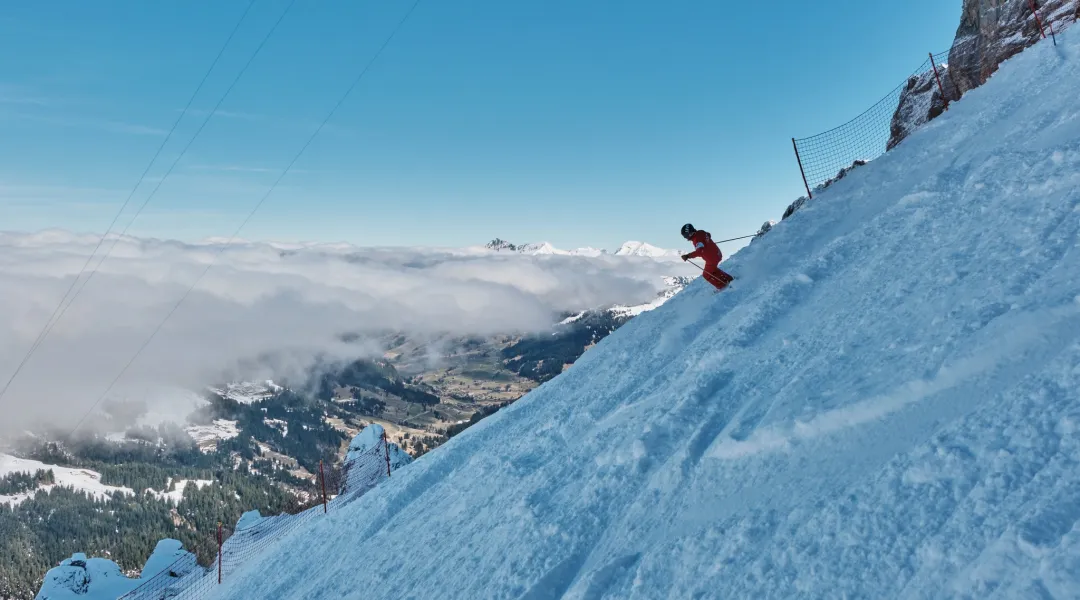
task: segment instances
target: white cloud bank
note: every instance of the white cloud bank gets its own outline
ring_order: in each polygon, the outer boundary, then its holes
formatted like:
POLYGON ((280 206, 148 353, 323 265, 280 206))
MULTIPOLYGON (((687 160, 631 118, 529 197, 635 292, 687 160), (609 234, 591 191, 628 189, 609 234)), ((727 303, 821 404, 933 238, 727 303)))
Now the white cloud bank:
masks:
MULTIPOLYGON (((219 256, 212 268, 116 386, 116 397, 138 394, 149 385, 198 389, 230 369, 265 352, 285 352, 302 367, 317 352, 353 357, 363 350, 338 341, 339 334, 399 330, 414 336, 448 334, 479 335, 541 330, 551 325, 556 312, 649 302, 663 286, 663 275, 693 274, 679 261, 617 256, 533 256, 480 249, 361 248, 344 245, 233 243, 219 256)), ((119 240, 114 250, 0 400, 0 411, 9 425, 45 414, 59 422, 77 420, 97 399, 222 247, 220 241, 197 244, 126 237, 119 240)), ((59 231, 33 233, 0 233, 0 386, 6 383, 82 267, 100 238, 59 231)))

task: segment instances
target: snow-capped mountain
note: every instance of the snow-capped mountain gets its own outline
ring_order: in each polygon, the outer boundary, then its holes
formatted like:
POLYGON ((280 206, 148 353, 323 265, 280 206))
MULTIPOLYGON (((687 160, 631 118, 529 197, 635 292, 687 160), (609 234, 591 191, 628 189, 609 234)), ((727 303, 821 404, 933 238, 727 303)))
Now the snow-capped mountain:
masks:
POLYGON ((678 257, 682 254, 677 250, 663 249, 644 242, 634 241, 627 241, 615 253, 616 256, 630 256, 654 258, 665 258, 678 257))
POLYGON ((35 600, 113 600, 122 596, 169 568, 174 570, 173 576, 178 578, 196 565, 195 556, 183 549, 179 540, 167 539, 159 542, 142 569, 139 577, 130 578, 124 575, 116 563, 106 558, 88 558, 84 553, 77 553, 48 572, 35 600))
POLYGON ((569 251, 569 255, 576 256, 590 257, 593 258, 609 254, 606 250, 589 247, 582 247, 584 248, 579 248, 569 251))
POLYGON ((1080 462, 1080 148, 1080 29, 1073 28, 1006 61, 992 78, 880 159, 848 174, 729 262, 740 283, 716 295, 702 280, 608 336, 566 371, 409 466, 324 524, 301 530, 257 557, 220 590, 218 598, 442 598, 1078 598, 1080 590, 1077 466, 1080 462), (918 269, 897 268, 897 253, 918 269))
POLYGON ((497 238, 485 246, 486 249, 498 252, 517 252, 529 255, 566 255, 571 256, 594 257, 609 255, 635 257, 645 257, 659 259, 671 258, 680 256, 680 251, 663 249, 644 242, 632 241, 625 242, 616 252, 611 253, 606 250, 589 247, 583 247, 567 251, 559 249, 547 242, 527 244, 514 244, 497 238))
MULTIPOLYGON (((629 318, 637 316, 643 313, 658 308, 681 291, 695 279, 691 277, 681 276, 664 276, 665 288, 658 293, 656 298, 649 302, 630 306, 624 305, 615 305, 602 310, 615 317, 629 318)), ((583 311, 561 321, 558 325, 568 325, 585 317, 591 311, 583 311)))

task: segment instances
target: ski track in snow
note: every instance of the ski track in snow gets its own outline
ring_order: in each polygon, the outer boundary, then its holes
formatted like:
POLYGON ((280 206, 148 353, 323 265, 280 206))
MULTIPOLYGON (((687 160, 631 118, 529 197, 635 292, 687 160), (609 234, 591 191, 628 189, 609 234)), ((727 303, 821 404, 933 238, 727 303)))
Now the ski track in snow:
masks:
POLYGON ((292 534, 221 587, 220 598, 573 598, 1075 598, 1080 596, 1080 108, 1080 27, 1058 36, 1059 48, 1043 42, 1003 64, 995 76, 890 152, 844 178, 725 264, 739 280, 718 296, 702 281, 609 336, 565 373, 411 465, 349 507, 292 534))

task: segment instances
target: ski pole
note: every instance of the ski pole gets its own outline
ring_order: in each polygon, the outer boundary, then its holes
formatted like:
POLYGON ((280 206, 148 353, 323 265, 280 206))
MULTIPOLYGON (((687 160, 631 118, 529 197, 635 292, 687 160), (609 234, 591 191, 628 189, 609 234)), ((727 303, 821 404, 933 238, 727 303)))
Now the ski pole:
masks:
POLYGON ((754 235, 750 235, 734 238, 728 239, 715 242, 717 244, 734 241, 756 237, 757 234, 752 234, 754 235))

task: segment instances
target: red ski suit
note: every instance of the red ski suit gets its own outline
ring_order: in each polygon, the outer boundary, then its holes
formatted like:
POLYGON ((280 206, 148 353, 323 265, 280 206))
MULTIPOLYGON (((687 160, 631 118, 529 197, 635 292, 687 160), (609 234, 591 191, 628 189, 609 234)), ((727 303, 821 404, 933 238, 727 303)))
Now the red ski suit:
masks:
POLYGON ((723 257, 719 247, 711 240, 711 234, 702 230, 697 230, 691 235, 690 240, 696 250, 684 257, 688 259, 695 258, 703 258, 705 262, 704 277, 718 289, 724 289, 733 278, 718 267, 723 257))

